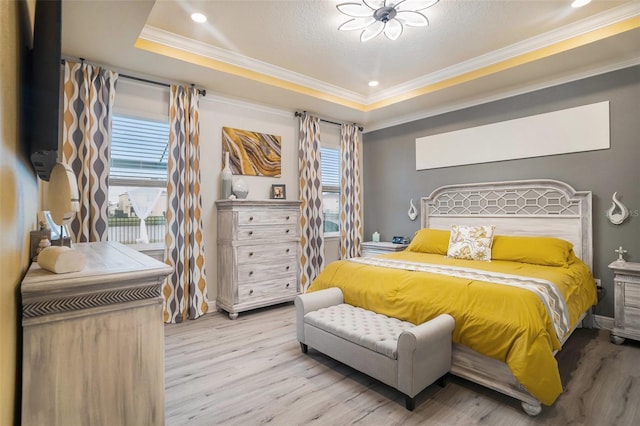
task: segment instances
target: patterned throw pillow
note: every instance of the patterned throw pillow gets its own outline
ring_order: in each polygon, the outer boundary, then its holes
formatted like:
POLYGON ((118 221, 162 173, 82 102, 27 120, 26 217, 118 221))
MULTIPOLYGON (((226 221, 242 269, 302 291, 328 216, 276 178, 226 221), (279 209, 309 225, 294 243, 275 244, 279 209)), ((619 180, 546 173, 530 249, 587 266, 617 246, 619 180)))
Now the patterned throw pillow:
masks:
POLYGON ((487 261, 491 261, 491 246, 494 229, 494 225, 486 226, 466 226, 452 225, 451 234, 447 253, 447 257, 461 259, 487 261))

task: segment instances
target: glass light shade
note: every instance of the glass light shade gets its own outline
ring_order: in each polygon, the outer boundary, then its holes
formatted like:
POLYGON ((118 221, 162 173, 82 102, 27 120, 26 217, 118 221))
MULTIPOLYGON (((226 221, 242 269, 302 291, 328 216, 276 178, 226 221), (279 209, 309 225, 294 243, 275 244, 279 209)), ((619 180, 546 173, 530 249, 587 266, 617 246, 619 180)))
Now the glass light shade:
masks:
POLYGON ((397 40, 403 32, 404 25, 415 27, 425 27, 429 25, 427 17, 418 11, 428 8, 436 4, 440 0, 412 0, 396 1, 374 0, 363 0, 362 3, 344 3, 336 6, 341 13, 351 18, 337 28, 344 31, 355 30, 362 30, 360 37, 361 42, 369 41, 383 32, 389 40, 397 40))
POLYGON ((399 11, 396 16, 396 19, 402 22, 404 25, 418 27, 426 27, 429 23, 427 17, 422 14, 418 12, 412 11, 399 11))
POLYGON ((365 28, 361 34, 361 43, 372 39, 382 33, 386 25, 380 21, 374 21, 373 23, 365 28))
POLYGON ((385 24, 384 31, 385 35, 391 40, 397 40, 402 33, 403 29, 402 25, 399 20, 395 19, 389 21, 385 24))
POLYGON ((376 22, 376 21, 372 16, 367 18, 357 18, 351 19, 343 23, 338 29, 346 31, 351 30, 361 30, 376 22))

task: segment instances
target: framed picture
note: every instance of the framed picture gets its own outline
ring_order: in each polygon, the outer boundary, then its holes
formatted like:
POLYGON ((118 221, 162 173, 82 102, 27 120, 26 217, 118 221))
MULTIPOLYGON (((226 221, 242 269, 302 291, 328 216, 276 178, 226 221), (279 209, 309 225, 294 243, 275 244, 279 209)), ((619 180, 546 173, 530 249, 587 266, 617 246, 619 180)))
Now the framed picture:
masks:
POLYGON ((281 137, 279 136, 227 127, 223 127, 222 132, 222 141, 223 159, 225 151, 230 153, 230 167, 233 175, 244 175, 277 177, 281 177, 281 137))
POLYGON ((273 184, 271 188, 271 198, 274 199, 286 199, 286 186, 283 184, 273 184))

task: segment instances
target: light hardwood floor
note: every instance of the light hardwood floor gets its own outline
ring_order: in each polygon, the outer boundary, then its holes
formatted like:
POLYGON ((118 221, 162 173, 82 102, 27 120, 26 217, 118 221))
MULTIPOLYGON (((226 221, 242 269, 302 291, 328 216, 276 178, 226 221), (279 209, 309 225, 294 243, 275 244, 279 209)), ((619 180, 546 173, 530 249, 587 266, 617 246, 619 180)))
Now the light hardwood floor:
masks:
POLYGON ((295 335, 295 310, 292 303, 241 314, 234 322, 221 313, 208 314, 198 320, 165 326, 165 416, 167 425, 254 425, 268 423, 276 425, 345 425, 352 424, 375 425, 612 425, 640 425, 640 343, 631 341, 619 346, 609 343, 608 331, 580 329, 569 339, 558 358, 565 391, 551 408, 544 406, 541 414, 534 418, 528 417, 515 400, 451 375, 444 389, 433 384, 417 396, 415 411, 405 410, 403 396, 395 390, 311 349, 308 354, 302 354, 295 335))

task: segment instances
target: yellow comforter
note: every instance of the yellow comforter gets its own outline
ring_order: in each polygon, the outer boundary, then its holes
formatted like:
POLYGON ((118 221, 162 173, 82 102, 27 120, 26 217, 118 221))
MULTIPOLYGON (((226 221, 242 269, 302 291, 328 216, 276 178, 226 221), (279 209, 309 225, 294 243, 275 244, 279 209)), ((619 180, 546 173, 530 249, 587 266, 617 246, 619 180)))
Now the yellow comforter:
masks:
MULTIPOLYGON (((340 287, 347 303, 417 324, 427 321, 443 313, 450 313, 456 321, 453 337, 453 342, 462 344, 479 353, 506 363, 515 377, 532 395, 545 404, 551 405, 563 390, 554 351, 561 349, 561 343, 556 335, 554 327, 544 305, 535 293, 521 288, 424 272, 417 272, 359 264, 348 261, 337 261, 328 265, 311 284, 309 292, 331 287, 340 287)), ((573 255, 567 268, 494 260, 490 262, 450 259, 440 255, 404 251, 383 256, 404 261, 449 265, 544 279, 555 284, 565 299, 572 328, 576 325, 580 315, 597 302, 595 285, 589 268, 573 255)))

